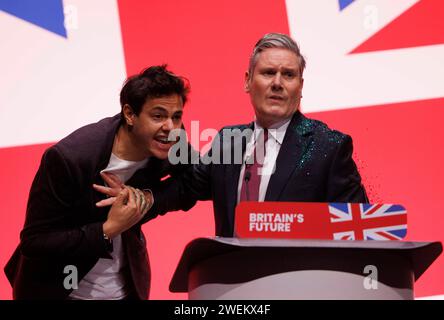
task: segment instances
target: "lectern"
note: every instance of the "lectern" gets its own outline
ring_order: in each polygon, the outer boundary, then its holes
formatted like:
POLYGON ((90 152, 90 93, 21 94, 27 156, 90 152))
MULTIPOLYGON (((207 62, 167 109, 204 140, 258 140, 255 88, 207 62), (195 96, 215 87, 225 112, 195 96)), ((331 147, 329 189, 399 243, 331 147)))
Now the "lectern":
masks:
POLYGON ((420 277, 442 252, 442 244, 438 242, 371 241, 250 239, 224 238, 197 238, 186 246, 170 284, 170 292, 187 292, 191 300, 238 299, 397 299, 413 299, 414 282, 420 277))

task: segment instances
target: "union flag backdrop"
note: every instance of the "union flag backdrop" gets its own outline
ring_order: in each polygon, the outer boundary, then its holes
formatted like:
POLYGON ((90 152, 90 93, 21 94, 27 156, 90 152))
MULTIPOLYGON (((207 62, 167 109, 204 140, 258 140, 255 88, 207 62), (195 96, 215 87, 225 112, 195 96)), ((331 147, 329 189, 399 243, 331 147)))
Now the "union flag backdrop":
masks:
MULTIPOLYGON (((439 0, 275 0, 173 1, 100 0, 94 1, 70 0, 0 0, 0 33, 1 37, 0 64, 0 112, 2 123, 0 127, 0 192, 2 200, 0 215, 0 267, 4 266, 17 244, 24 219, 29 188, 44 150, 76 128, 119 112, 118 94, 125 78, 149 65, 167 63, 173 71, 189 78, 192 88, 191 99, 185 108, 185 124, 189 129, 191 121, 199 120, 199 130, 252 121, 253 113, 248 97, 243 90, 244 73, 247 68, 249 55, 257 39, 267 32, 289 33, 298 41, 307 60, 301 111, 353 136, 356 160, 372 203, 401 203, 408 211, 408 241, 444 240, 444 206, 441 201, 444 154, 442 150, 444 133, 444 87, 442 77, 444 73, 444 3, 439 0)), ((168 285, 184 247, 192 238, 215 235, 211 202, 201 202, 188 212, 170 213, 144 225, 153 273, 151 299, 184 299, 187 295, 169 293, 168 285)), ((415 285, 416 297, 444 295, 444 257, 440 257, 415 285)), ((0 272, 0 299, 11 299, 11 289, 4 275, 0 272)), ((209 143, 202 140, 197 148, 209 143)))

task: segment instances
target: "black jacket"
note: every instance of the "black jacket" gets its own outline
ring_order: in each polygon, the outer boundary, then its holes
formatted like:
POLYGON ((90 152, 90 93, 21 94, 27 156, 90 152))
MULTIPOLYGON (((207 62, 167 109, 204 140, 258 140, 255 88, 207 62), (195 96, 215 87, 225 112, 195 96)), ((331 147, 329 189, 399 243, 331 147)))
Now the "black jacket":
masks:
MULTIPOLYGON (((106 219, 109 208, 96 208, 95 203, 105 197, 92 188, 93 183, 104 185, 99 173, 108 165, 115 135, 120 125, 121 115, 117 115, 79 129, 45 151, 40 166, 32 184, 29 196, 25 224, 20 236, 20 243, 5 268, 5 272, 13 288, 14 299, 65 299, 72 290, 66 290, 63 285, 64 280, 67 275, 63 270, 68 264, 77 267, 79 282, 97 262, 99 258, 110 258, 103 236, 102 225, 106 219)), ((145 239, 140 225, 150 219, 148 215, 145 219, 122 234, 122 242, 129 264, 129 273, 128 278, 138 298, 143 299, 149 298, 150 271, 145 239)), ((146 168, 139 169, 127 183, 140 188, 154 188, 160 183, 160 179, 169 174, 174 177, 186 166, 171 166, 167 161, 151 158, 146 168)), ((188 208, 195 204, 190 202, 188 208)))
MULTIPOLYGON (((320 121, 309 119, 297 111, 293 116, 287 130, 276 161, 276 170, 270 179, 264 201, 337 202, 368 202, 365 190, 361 183, 361 178, 352 157, 353 149, 351 137, 330 129, 320 121)), ((233 148, 241 148, 244 153, 249 136, 242 134, 246 128, 253 130, 253 123, 223 128, 208 154, 203 158, 201 163, 195 165, 170 184, 154 192, 155 202, 150 214, 154 215, 185 208, 189 200, 213 200, 216 236, 232 237, 234 228, 234 214, 237 201, 238 183, 242 164, 223 164, 223 154, 229 151, 234 158, 233 148), (204 164, 205 158, 214 158, 215 151, 220 155, 219 164, 204 164), (228 133, 234 136, 232 143, 227 146, 222 141, 227 132, 228 128, 228 133)))

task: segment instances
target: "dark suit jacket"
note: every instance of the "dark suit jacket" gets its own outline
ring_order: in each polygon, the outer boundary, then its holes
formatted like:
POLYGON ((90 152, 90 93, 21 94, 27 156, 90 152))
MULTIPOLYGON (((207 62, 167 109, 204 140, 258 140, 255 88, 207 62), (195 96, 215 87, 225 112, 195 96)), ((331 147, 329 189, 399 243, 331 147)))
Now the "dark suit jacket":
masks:
MULTIPOLYGON (((368 202, 365 190, 361 183, 361 179, 352 156, 353 151, 352 140, 349 136, 330 129, 321 122, 307 118, 297 111, 293 116, 286 132, 280 151, 276 160, 276 170, 270 179, 264 201, 340 202, 368 202)), ((195 165, 173 183, 167 185, 154 192, 155 203, 149 215, 163 214, 169 211, 179 210, 190 198, 196 200, 213 200, 215 220, 216 236, 232 237, 234 228, 234 214, 237 201, 238 182, 241 169, 241 163, 235 164, 224 164, 224 154, 231 152, 231 163, 234 161, 233 148, 241 148, 243 153, 249 136, 241 134, 248 128, 253 130, 253 122, 248 125, 242 125, 223 128, 208 154, 203 158, 201 163, 195 165), (227 133, 234 136, 231 144, 227 145, 222 142, 227 133), (208 158, 219 159, 220 164, 208 163, 208 158), (238 132, 233 135, 233 129, 238 132)))
MULTIPOLYGON (((79 282, 97 262, 99 258, 110 258, 103 236, 102 224, 106 219, 109 208, 96 208, 95 203, 105 197, 91 188, 93 183, 104 184, 99 172, 107 166, 112 150, 115 135, 120 125, 120 114, 110 118, 105 118, 97 123, 88 125, 77 130, 47 150, 44 154, 30 191, 24 228, 21 233, 21 241, 5 268, 5 272, 13 288, 14 299, 65 299, 72 290, 66 290, 63 285, 65 277, 64 269, 68 264, 77 267, 79 282)), ((127 279, 135 291, 135 296, 144 300, 149 296, 150 271, 145 239, 141 229, 141 224, 149 219, 148 215, 145 219, 122 234, 122 242, 129 264, 129 274, 127 279)), ((168 174, 175 177, 185 166, 171 166, 167 161, 151 158, 146 168, 139 169, 127 183, 141 188, 156 187, 162 177, 168 174)))

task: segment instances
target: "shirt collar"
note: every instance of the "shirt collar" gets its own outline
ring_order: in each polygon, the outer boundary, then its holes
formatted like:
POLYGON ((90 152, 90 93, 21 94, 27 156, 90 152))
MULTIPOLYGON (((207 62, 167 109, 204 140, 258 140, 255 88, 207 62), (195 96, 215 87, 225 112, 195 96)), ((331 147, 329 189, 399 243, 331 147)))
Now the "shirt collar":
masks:
MULTIPOLYGON (((285 119, 279 122, 274 124, 269 128, 268 133, 269 131, 269 136, 273 137, 280 145, 282 145, 285 134, 288 127, 292 118, 292 117, 287 118, 289 119, 285 119)), ((257 138, 260 133, 262 132, 263 128, 259 125, 257 121, 255 119, 254 124, 254 128, 255 137, 257 138)))

